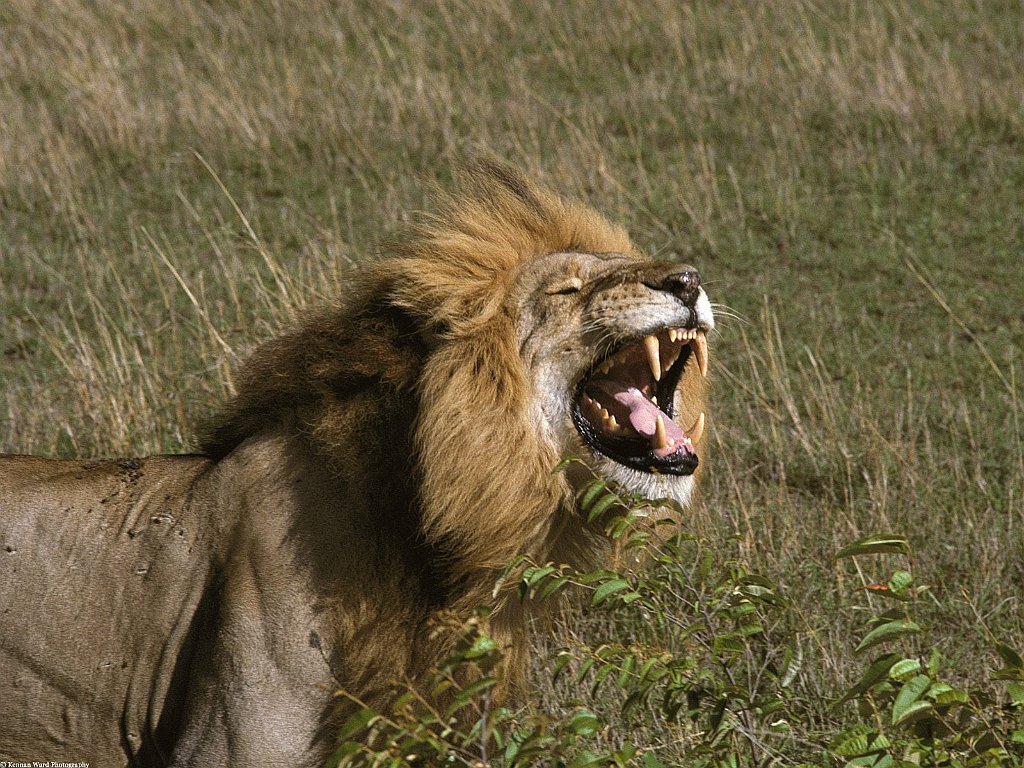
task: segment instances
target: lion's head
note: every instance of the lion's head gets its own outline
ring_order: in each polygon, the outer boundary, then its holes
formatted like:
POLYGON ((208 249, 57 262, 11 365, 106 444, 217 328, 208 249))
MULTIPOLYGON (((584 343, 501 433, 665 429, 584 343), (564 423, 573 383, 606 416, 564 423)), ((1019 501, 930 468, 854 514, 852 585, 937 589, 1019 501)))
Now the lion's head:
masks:
POLYGON ((714 326, 713 313, 696 269, 647 259, 636 250, 625 233, 585 206, 565 201, 502 166, 483 164, 470 169, 464 194, 449 199, 441 214, 419 227, 378 270, 388 288, 388 300, 412 313, 434 344, 419 381, 421 402, 416 438, 422 462, 425 529, 475 551, 471 562, 497 564, 525 541, 550 543, 552 510, 566 505, 574 489, 562 478, 552 478, 552 469, 565 457, 580 456, 596 473, 648 498, 672 498, 685 505, 690 499, 703 443, 708 349, 706 335, 714 326))
MULTIPOLYGON (((361 277, 361 287, 344 307, 313 320, 305 329, 267 345, 243 372, 239 396, 206 451, 221 455, 272 417, 266 411, 297 413, 300 431, 318 441, 325 456, 349 478, 395 468, 396 456, 407 453, 403 481, 414 485, 418 534, 443 551, 454 581, 495 569, 521 553, 546 558, 581 552, 590 533, 572 513, 575 488, 566 476, 552 471, 566 457, 579 457, 597 473, 647 497, 689 502, 702 452, 705 417, 706 334, 715 326, 711 308, 695 269, 648 259, 635 249, 625 232, 583 205, 563 200, 504 166, 481 162, 465 172, 462 193, 447 198, 439 213, 424 220, 361 277)), ((383 477, 356 486, 381 489, 396 479, 383 477)))

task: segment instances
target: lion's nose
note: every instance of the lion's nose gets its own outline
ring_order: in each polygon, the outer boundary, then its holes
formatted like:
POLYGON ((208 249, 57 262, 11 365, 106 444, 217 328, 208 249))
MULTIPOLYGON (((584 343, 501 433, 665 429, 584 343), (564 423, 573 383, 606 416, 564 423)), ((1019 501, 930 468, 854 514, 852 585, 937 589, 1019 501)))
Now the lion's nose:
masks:
POLYGON ((696 302, 699 294, 700 282, 699 272, 692 268, 686 268, 685 270, 665 276, 658 288, 663 291, 670 292, 688 306, 693 306, 696 302))

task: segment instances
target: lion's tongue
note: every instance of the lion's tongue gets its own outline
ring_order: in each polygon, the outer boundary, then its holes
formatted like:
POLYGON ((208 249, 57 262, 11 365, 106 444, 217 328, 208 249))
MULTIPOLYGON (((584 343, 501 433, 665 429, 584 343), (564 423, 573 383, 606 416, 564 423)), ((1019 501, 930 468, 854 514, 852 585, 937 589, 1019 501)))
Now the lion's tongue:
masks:
POLYGON ((616 401, 629 409, 629 422, 639 434, 653 441, 656 431, 657 416, 662 416, 666 438, 673 442, 671 446, 660 448, 653 448, 655 455, 662 458, 683 449, 686 433, 675 421, 656 406, 635 387, 624 387, 614 382, 606 381, 600 383, 600 387, 608 394, 612 395, 616 401))
MULTIPOLYGON (((656 423, 658 416, 662 417, 667 438, 672 439, 679 443, 686 437, 685 433, 673 420, 650 401, 637 388, 630 387, 614 394, 614 398, 630 410, 629 420, 634 429, 643 436, 653 439, 656 429, 656 423)), ((672 450, 658 449, 671 454, 672 450)))

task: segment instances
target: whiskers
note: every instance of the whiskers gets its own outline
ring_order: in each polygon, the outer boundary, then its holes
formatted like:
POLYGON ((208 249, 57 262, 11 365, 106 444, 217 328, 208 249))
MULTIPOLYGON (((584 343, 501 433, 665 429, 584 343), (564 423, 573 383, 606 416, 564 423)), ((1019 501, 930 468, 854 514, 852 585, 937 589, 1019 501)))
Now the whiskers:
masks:
POLYGON ((709 302, 715 317, 716 325, 720 319, 734 320, 745 325, 752 325, 751 321, 740 313, 740 312, 725 304, 714 302, 709 302))
POLYGON ((599 319, 594 319, 586 321, 582 324, 580 329, 583 336, 591 334, 597 334, 593 342, 593 345, 597 353, 595 357, 599 358, 604 356, 605 352, 610 351, 620 338, 619 334, 615 330, 608 327, 607 323, 599 319))

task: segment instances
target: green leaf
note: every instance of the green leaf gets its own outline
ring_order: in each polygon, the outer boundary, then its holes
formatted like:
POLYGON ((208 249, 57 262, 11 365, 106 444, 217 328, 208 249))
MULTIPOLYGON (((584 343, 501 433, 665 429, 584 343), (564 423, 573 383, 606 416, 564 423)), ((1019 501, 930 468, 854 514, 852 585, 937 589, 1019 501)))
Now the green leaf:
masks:
POLYGON ((572 661, 574 657, 572 653, 567 651, 561 651, 558 655, 555 661, 554 668, 551 674, 551 678, 553 682, 557 680, 569 662, 572 661))
POLYGON ((622 579, 614 579, 601 584, 595 591, 590 604, 597 605, 605 600, 611 595, 622 590, 630 588, 628 582, 622 579))
POLYGON ((333 768, 344 763, 348 759, 361 751, 364 745, 358 742, 349 741, 345 741, 337 748, 327 764, 324 768, 333 768))
POLYGON ((860 681, 846 692, 840 702, 844 702, 860 696, 880 681, 885 680, 891 667, 900 660, 900 656, 896 654, 887 654, 874 660, 863 675, 860 681))
POLYGON ((868 554, 898 554, 909 555, 911 551, 909 544, 904 537, 892 535, 879 534, 866 537, 844 547, 835 555, 835 559, 868 554))
POLYGON ((479 693, 485 690, 496 686, 498 682, 496 678, 492 677, 485 677, 464 687, 455 695, 445 711, 446 716, 450 717, 477 697, 479 693))
POLYGON ((550 580, 541 590, 538 596, 541 601, 546 600, 554 594, 569 585, 572 582, 567 578, 560 576, 550 580))
POLYGON ((894 709, 893 725, 898 725, 914 721, 934 712, 934 708, 931 702, 921 700, 917 700, 901 710, 900 717, 896 718, 894 709))
POLYGON ((894 680, 905 680, 921 670, 921 663, 916 659, 902 659, 892 666, 887 675, 894 680))
POLYGON ((898 620, 888 622, 872 629, 863 639, 854 651, 859 653, 880 643, 892 640, 896 638, 920 632, 922 627, 910 620, 898 620))
POLYGON ((1010 683, 1008 686, 1008 692, 1013 706, 1018 707, 1024 707, 1024 684, 1016 683, 1010 683))
POLYGON ((865 724, 856 724, 840 733, 829 746, 829 750, 837 756, 846 757, 856 757, 877 752, 888 747, 889 742, 884 735, 879 733, 873 728, 865 724))
POLYGON ((913 582, 913 578, 910 572, 903 570, 896 570, 890 577, 888 581, 889 589, 894 593, 899 594, 905 591, 913 582))
MULTIPOLYGON (((891 768, 896 765, 895 761, 891 755, 887 753, 872 752, 870 754, 850 760, 844 768, 891 768)), ((900 763, 900 768, 910 768, 904 763, 900 763)))
POLYGON ((375 721, 380 717, 379 713, 370 708, 364 708, 355 714, 344 723, 337 735, 338 741, 345 741, 363 732, 375 721))
POLYGON ((598 519, 608 508, 617 503, 621 503, 620 497, 613 493, 609 493, 600 498, 587 512, 587 518, 588 522, 592 522, 598 519))
POLYGON ((667 768, 652 751, 644 752, 643 763, 644 768, 667 768))
POLYGON ((532 587, 542 580, 556 571, 556 567, 552 565, 541 567, 531 567, 526 569, 523 573, 523 579, 528 585, 532 587))
POLYGON ((595 714, 587 710, 580 710, 571 717, 567 725, 570 730, 577 735, 588 736, 596 732, 600 727, 601 723, 595 714))
POLYGON ((932 699, 938 706, 948 706, 956 703, 963 704, 969 703, 970 697, 968 693, 964 690, 950 686, 946 683, 938 682, 932 685, 927 693, 928 698, 932 699))
POLYGON ((927 709, 931 708, 931 702, 921 702, 920 700, 931 684, 931 679, 926 675, 917 675, 904 684, 897 695, 893 704, 892 715, 892 723, 895 725, 905 721, 912 715, 923 709, 917 704, 924 704, 927 709))
POLYGON ((602 480, 596 479, 589 482, 584 488, 579 497, 579 508, 586 512, 602 493, 607 492, 607 484, 602 480))
POLYGON ((719 635, 715 637, 712 645, 712 651, 716 656, 726 654, 740 654, 745 650, 745 646, 737 632, 730 632, 719 635))

